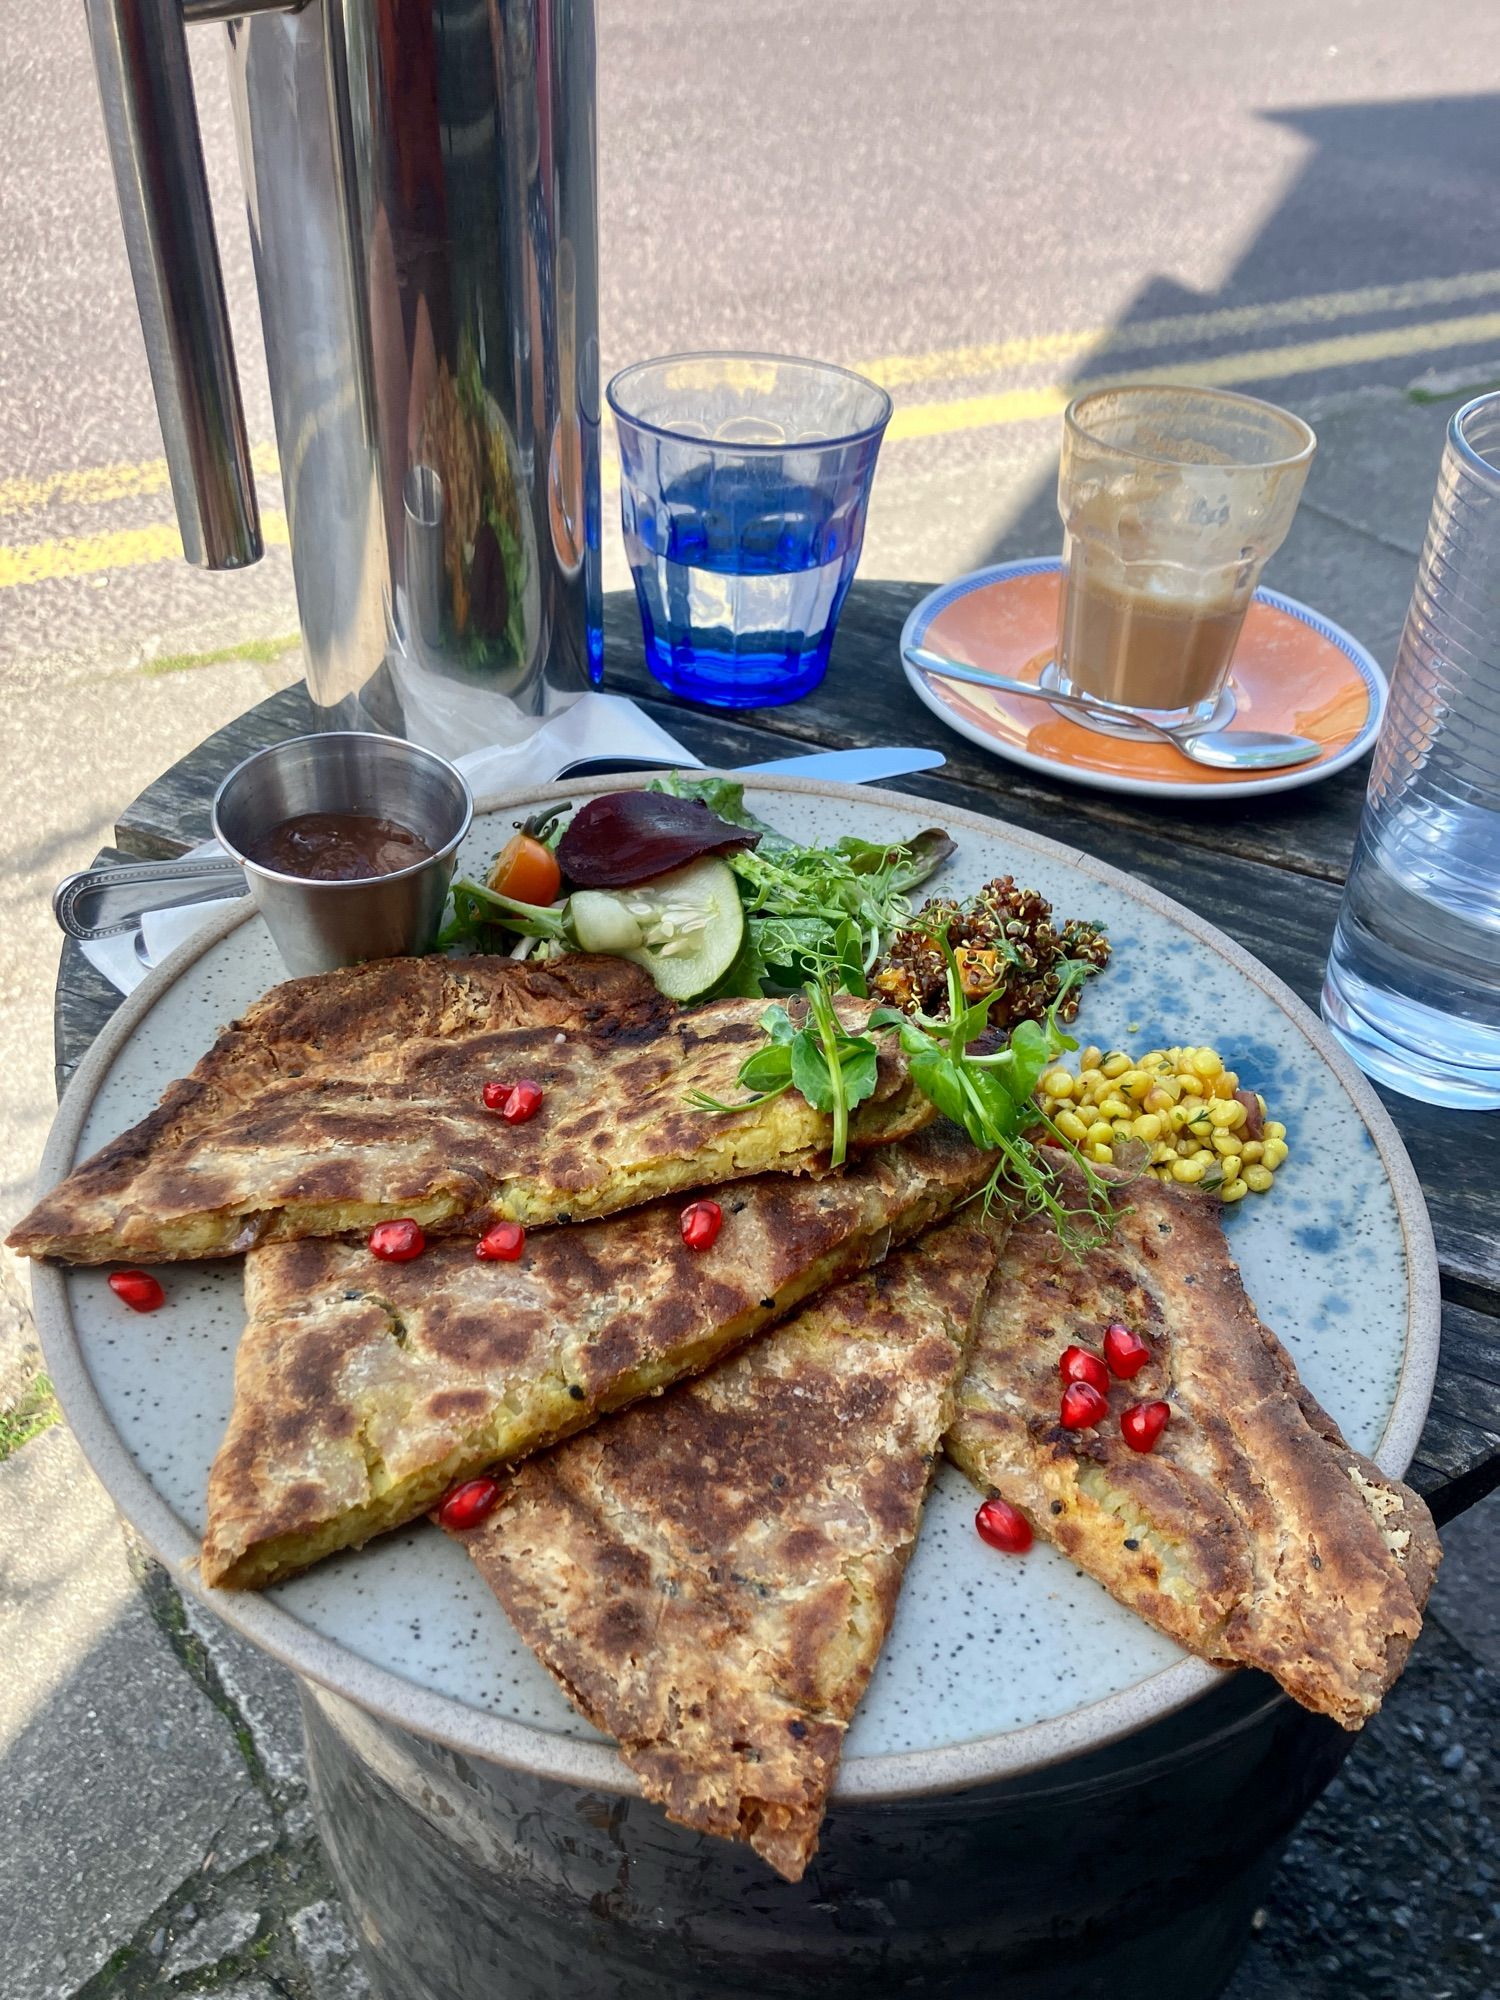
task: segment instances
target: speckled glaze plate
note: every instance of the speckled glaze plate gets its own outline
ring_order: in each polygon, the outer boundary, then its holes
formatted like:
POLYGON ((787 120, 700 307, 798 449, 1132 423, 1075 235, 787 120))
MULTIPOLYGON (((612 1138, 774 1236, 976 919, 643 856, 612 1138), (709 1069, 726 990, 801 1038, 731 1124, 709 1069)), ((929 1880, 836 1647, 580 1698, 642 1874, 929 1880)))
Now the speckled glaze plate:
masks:
MULTIPOLYGON (((781 778, 753 785, 755 810, 802 840, 904 837, 937 820, 959 844, 942 880, 964 894, 1009 871, 1049 896, 1061 914, 1108 920, 1115 960, 1089 990, 1079 1024, 1086 1040, 1138 1048, 1184 1040, 1214 1045, 1272 1099, 1293 1146, 1273 1193, 1230 1210, 1229 1231, 1251 1292, 1353 1444, 1399 1475, 1414 1450, 1430 1395, 1438 1348, 1438 1274, 1426 1208, 1400 1141, 1372 1090, 1288 988, 1215 929, 1135 880, 1062 846, 985 818, 878 791, 781 778)), ((121 1310, 99 1272, 35 1267, 36 1312, 49 1368, 72 1427, 115 1502, 187 1589, 293 1669, 401 1725, 475 1754, 606 1792, 637 1789, 608 1744, 576 1716, 520 1641, 460 1548, 423 1522, 264 1594, 203 1591, 195 1568, 206 1476, 227 1420, 242 1311, 238 1262, 163 1270, 169 1301, 148 1320, 121 1310)), ((939 1472, 887 1646, 849 1736, 837 1796, 875 1799, 957 1788, 1085 1752, 1165 1714, 1209 1687, 1219 1674, 1144 1626, 1048 1547, 1020 1560, 996 1556, 973 1533, 974 1492, 947 1466, 939 1472)), ((81 1065, 60 1111, 44 1162, 44 1185, 145 1113, 169 1081, 188 1071, 222 1026, 282 975, 260 919, 232 912, 179 950, 126 1000, 81 1065)), ((459 865, 480 865, 529 799, 483 806, 459 865)), ((597 783, 551 787, 543 797, 593 795, 597 783)))
MULTIPOLYGON (((1215 726, 1290 732, 1309 737, 1323 746, 1315 759, 1278 771, 1216 771, 1190 762, 1156 739, 1093 726, 1087 719, 1039 699, 949 681, 902 661, 907 680, 926 708, 970 742, 1029 769, 1095 788, 1129 795, 1183 800, 1279 792, 1319 782, 1366 753, 1378 734, 1389 689, 1374 658, 1351 635, 1296 600, 1263 588, 1256 591, 1232 659, 1228 694, 1215 726)), ((972 572, 937 589, 912 609, 903 628, 901 647, 922 646, 956 662, 1040 685, 1055 658, 1060 559, 1048 558, 1010 562, 972 572)))

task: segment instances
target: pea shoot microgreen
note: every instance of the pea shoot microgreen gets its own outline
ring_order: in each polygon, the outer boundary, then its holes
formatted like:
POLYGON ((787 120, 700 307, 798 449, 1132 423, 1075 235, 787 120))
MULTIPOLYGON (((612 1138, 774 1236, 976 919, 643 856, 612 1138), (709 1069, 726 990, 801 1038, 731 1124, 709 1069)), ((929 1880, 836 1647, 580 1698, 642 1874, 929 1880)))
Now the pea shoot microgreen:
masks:
POLYGON ((877 1080, 877 1049, 870 1037, 850 1035, 839 1021, 826 977, 808 981, 804 988, 808 1009, 805 1024, 799 1028, 783 1005, 769 1006, 759 1018, 769 1037, 768 1045, 752 1054, 739 1069, 737 1081, 751 1094, 736 1104, 725 1103, 702 1092, 692 1092, 687 1101, 698 1109, 721 1113, 741 1110, 766 1102, 794 1088, 813 1109, 832 1114, 831 1165, 843 1165, 847 1155, 850 1112, 874 1093, 877 1080))
POLYGON ((962 1126, 977 1147, 1000 1155, 982 1197, 987 1209, 1004 1185, 1010 1187, 1032 1211, 1046 1214, 1069 1249, 1083 1250, 1109 1233, 1108 1187, 1033 1098, 1041 1076, 1063 1053, 1079 1046, 1058 1019, 1065 996, 1094 968, 1073 960, 1059 966, 1060 986, 1042 1021, 1018 1022, 1003 1045, 979 1053, 973 1045, 990 1035, 988 1016, 999 989, 971 1002, 965 997, 958 960, 944 932, 932 934, 946 961, 948 1012, 942 1017, 881 1007, 870 1017, 870 1030, 896 1029, 914 1082, 938 1109, 962 1126), (1057 1177, 1030 1135, 1039 1128, 1078 1165, 1084 1180, 1085 1208, 1071 1209, 1061 1197, 1057 1177))

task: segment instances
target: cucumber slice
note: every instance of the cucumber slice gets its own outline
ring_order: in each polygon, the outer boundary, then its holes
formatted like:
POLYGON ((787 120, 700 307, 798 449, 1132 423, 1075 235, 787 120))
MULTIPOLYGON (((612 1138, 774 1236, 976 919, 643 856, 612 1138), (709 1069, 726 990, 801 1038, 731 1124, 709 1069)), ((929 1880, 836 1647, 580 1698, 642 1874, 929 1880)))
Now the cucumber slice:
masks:
POLYGON ((625 906, 622 895, 615 891, 575 890, 569 899, 569 909, 574 937, 583 951, 619 955, 638 950, 644 944, 641 925, 625 906))
MULTIPOLYGON (((595 902, 614 901, 640 930, 641 945, 618 953, 649 970, 660 991, 673 1000, 688 1001, 704 993, 727 972, 739 951, 746 928, 735 874, 721 858, 706 855, 650 882, 615 892, 587 892, 595 902)), ((575 913, 580 896, 571 898, 575 913)))

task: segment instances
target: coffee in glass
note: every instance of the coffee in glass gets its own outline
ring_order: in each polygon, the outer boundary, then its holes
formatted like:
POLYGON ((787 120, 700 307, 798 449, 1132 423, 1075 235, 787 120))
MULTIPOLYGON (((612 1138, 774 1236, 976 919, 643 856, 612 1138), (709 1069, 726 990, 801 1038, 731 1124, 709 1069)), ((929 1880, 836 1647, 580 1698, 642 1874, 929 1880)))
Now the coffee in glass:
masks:
POLYGON ((1058 502, 1065 528, 1056 679, 1061 688, 1171 725, 1209 720, 1215 710, 1250 601, 1266 560, 1285 539, 1317 444, 1304 421, 1272 405, 1229 392, 1166 385, 1099 390, 1074 400, 1065 415, 1058 502))

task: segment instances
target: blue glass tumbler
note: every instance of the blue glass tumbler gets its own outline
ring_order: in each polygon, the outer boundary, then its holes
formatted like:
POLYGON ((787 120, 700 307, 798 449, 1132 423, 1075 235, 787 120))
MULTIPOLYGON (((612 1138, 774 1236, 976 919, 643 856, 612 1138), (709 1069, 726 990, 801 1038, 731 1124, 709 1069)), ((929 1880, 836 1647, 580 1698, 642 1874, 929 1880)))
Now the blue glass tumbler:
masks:
POLYGON ((796 358, 713 352, 634 364, 614 377, 607 390, 620 441, 623 532, 642 616, 647 663, 657 679, 675 695, 732 708, 785 704, 807 694, 823 677, 841 606, 859 559, 875 462, 892 407, 885 391, 849 370, 796 358))

